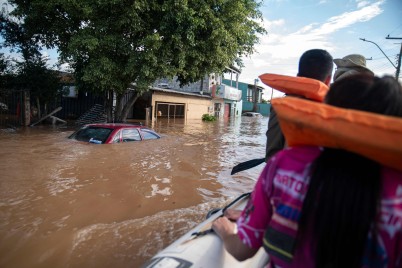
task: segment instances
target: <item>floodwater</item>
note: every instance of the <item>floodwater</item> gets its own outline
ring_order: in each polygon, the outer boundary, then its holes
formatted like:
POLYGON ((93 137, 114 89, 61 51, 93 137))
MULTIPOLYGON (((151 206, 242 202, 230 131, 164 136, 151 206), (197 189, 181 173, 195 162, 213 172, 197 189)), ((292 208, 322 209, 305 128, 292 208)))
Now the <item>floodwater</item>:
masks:
POLYGON ((106 145, 85 144, 65 138, 74 130, 70 127, 37 126, 15 130, 0 128, 0 267, 139 267, 154 255, 204 219, 207 212, 212 208, 222 207, 242 193, 251 191, 263 165, 230 176, 231 168, 241 162, 265 156, 267 118, 242 117, 231 121, 209 122, 200 121, 184 123, 179 121, 160 121, 151 126, 163 136, 160 140, 106 145))

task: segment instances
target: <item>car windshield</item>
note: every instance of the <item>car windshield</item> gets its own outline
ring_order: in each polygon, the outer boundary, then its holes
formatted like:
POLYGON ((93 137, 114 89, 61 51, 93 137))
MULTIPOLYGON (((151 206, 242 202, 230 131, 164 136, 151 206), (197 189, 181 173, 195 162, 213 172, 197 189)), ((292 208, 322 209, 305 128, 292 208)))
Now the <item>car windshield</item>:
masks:
POLYGON ((72 138, 75 138, 76 140, 88 142, 97 143, 104 143, 109 136, 112 131, 113 130, 108 128, 94 127, 89 127, 81 129, 74 134, 72 138))

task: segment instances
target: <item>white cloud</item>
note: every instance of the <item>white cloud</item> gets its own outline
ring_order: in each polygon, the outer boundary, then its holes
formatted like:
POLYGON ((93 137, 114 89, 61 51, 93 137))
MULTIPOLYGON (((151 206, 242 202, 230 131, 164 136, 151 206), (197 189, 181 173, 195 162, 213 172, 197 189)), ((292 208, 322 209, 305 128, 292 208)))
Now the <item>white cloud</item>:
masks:
POLYGON ((365 0, 356 0, 357 6, 359 8, 366 6, 370 4, 370 2, 365 0))
POLYGON ((269 2, 274 3, 279 3, 286 2, 286 0, 268 0, 265 2, 271 3, 269 2))
POLYGON ((375 17, 382 13, 384 11, 380 7, 384 1, 380 1, 368 6, 362 8, 362 9, 350 12, 346 12, 338 16, 335 16, 329 19, 328 21, 318 28, 311 31, 311 33, 315 35, 328 35, 339 30, 360 22, 364 22, 370 20, 375 17))
POLYGON ((342 13, 341 15, 333 16, 323 23, 314 23, 303 26, 298 30, 289 34, 284 34, 286 31, 286 21, 283 19, 272 21, 264 20, 264 25, 268 31, 268 35, 261 37, 260 43, 256 47, 257 53, 248 58, 244 58, 243 61, 246 67, 242 71, 240 78, 241 82, 253 83, 254 79, 260 75, 267 72, 273 72, 288 75, 296 75, 298 60, 301 54, 308 49, 317 48, 323 48, 330 52, 334 50, 336 45, 331 41, 331 35, 357 23, 368 21, 382 13, 381 5, 385 2, 383 0, 370 4, 361 0, 357 2, 359 8, 356 10, 342 13))
POLYGON ((7 0, 0 0, 0 7, 1 9, 5 9, 8 13, 9 12, 13 11, 14 7, 14 6, 10 4, 7 0))
POLYGON ((305 26, 298 31, 297 33, 307 33, 311 31, 313 28, 314 30, 314 26, 318 24, 311 24, 306 26, 305 26))
POLYGON ((283 26, 285 22, 285 20, 283 19, 279 19, 281 20, 276 20, 272 21, 266 20, 263 21, 263 25, 265 29, 270 29, 271 26, 275 26, 275 27, 279 26, 283 26))

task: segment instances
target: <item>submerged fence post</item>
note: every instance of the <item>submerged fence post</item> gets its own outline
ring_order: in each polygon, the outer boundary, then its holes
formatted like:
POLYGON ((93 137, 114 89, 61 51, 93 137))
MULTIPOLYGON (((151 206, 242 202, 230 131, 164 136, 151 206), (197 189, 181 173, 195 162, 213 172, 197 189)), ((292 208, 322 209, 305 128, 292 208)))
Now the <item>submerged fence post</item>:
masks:
POLYGON ((148 126, 149 125, 149 121, 151 116, 151 108, 149 107, 147 108, 145 108, 145 116, 146 122, 144 123, 148 126))
POLYGON ((28 90, 24 90, 23 93, 23 104, 21 108, 22 108, 22 121, 24 126, 29 126, 31 121, 31 117, 30 98, 30 91, 28 90))

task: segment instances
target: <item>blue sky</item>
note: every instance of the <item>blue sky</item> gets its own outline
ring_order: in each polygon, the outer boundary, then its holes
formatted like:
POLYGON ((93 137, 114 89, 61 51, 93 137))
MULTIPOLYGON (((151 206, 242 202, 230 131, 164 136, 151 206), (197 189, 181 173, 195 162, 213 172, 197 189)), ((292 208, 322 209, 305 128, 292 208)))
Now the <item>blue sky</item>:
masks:
MULTIPOLYGON (((402 38, 402 0, 264 0, 261 10, 264 18, 263 25, 269 33, 261 37, 261 41, 256 47, 257 52, 251 56, 243 59, 245 65, 239 79, 242 82, 253 84, 255 79, 260 75, 266 72, 289 75, 296 75, 299 58, 304 51, 315 48, 326 49, 335 58, 341 58, 349 54, 359 53, 372 60, 367 60, 367 66, 378 75, 390 74, 394 77, 396 69, 378 47, 372 43, 362 41, 358 38, 364 38, 377 44, 396 66, 396 58, 401 48, 402 39, 398 40, 385 39, 389 36, 402 38)), ((272 91, 260 83, 258 84, 266 88, 264 98, 269 99, 272 91)), ((54 63, 57 54, 51 51, 49 55, 54 63)), ((274 91, 274 96, 279 96, 283 93, 274 91)), ((8 1, 0 0, 0 5, 8 1)))
MULTIPOLYGON (((258 53, 243 59, 245 66, 242 70, 239 80, 253 85, 255 79, 262 73, 273 73, 289 75, 296 75, 299 58, 304 51, 315 48, 325 49, 335 58, 341 58, 349 54, 361 54, 373 60, 367 60, 367 66, 378 75, 388 74, 395 76, 396 69, 378 47, 372 43, 362 41, 358 38, 364 38, 377 44, 396 66, 396 58, 400 51, 402 39, 396 40, 386 39, 386 36, 402 38, 402 0, 272 0, 265 0, 262 9, 264 20, 264 25, 269 34, 262 37, 260 43, 256 48, 258 53)), ((271 90, 265 90, 264 99, 270 99, 271 90)), ((283 95, 274 91, 274 96, 283 95)), ((264 86, 260 81, 259 85, 264 86)))

